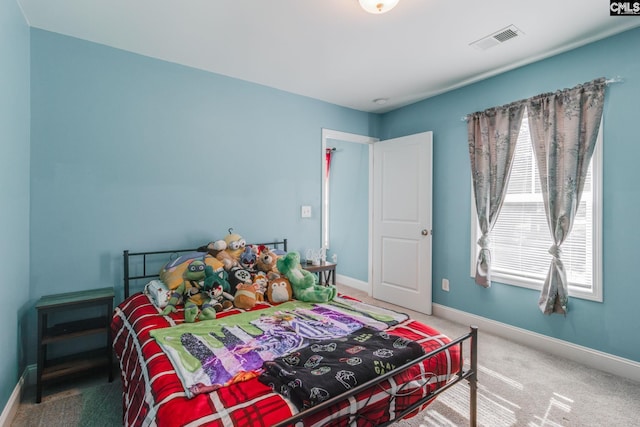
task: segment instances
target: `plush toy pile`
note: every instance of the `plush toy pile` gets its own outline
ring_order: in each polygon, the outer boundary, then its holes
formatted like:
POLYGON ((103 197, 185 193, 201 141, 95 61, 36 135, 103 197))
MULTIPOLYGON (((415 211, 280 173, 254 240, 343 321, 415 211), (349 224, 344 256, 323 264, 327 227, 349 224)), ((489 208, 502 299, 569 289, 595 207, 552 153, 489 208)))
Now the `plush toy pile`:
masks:
POLYGON ((317 276, 303 269, 300 263, 300 255, 296 252, 290 252, 279 256, 272 250, 264 246, 248 245, 243 237, 229 229, 229 233, 222 239, 216 240, 200 247, 193 253, 186 254, 167 264, 160 271, 161 285, 166 286, 163 290, 169 297, 160 308, 164 316, 177 311, 180 304, 184 305, 185 321, 190 322, 201 320, 215 319, 217 313, 233 307, 247 310, 251 309, 260 301, 267 301, 274 304, 285 302, 294 299, 307 302, 326 302, 331 300, 338 294, 335 286, 319 286, 317 276))

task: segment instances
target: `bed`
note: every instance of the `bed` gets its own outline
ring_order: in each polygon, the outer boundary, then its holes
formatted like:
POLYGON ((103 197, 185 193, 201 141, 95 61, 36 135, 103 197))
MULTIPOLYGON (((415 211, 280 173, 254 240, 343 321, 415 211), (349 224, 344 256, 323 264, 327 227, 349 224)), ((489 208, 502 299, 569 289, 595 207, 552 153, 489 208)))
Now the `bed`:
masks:
MULTIPOLYGON (((471 327, 468 334, 452 339, 429 326, 405 317, 403 313, 386 312, 381 308, 365 305, 356 299, 340 294, 329 304, 313 304, 310 308, 296 301, 274 304, 262 301, 249 311, 233 308, 220 312, 216 319, 186 324, 183 310, 165 316, 144 290, 144 284, 159 278, 159 267, 183 254, 193 253, 197 249, 180 249, 142 252, 123 251, 124 299, 114 310, 111 326, 115 354, 119 362, 123 389, 123 425, 128 426, 353 426, 384 426, 416 415, 444 391, 464 381, 468 382, 470 391, 469 414, 470 425, 476 426, 477 372, 477 327, 471 327), (272 380, 290 374, 285 370, 267 375, 266 371, 278 365, 275 361, 265 363, 254 375, 234 376, 232 380, 209 388, 188 387, 184 373, 191 370, 176 363, 176 339, 184 344, 200 330, 210 328, 227 331, 248 320, 250 326, 265 319, 295 312, 287 310, 319 316, 325 315, 335 323, 335 312, 352 314, 367 325, 359 333, 371 327, 382 337, 420 347, 420 353, 409 361, 376 365, 374 377, 363 381, 335 376, 347 390, 320 396, 311 406, 307 400, 303 406, 290 391, 296 391, 302 381, 295 379, 288 382, 290 388, 275 386, 272 380)), ((287 253, 287 239, 254 245, 287 253)), ((199 369, 224 363, 214 356, 209 356, 199 369)), ((337 340, 338 345, 346 345, 355 333, 337 340)), ((314 347, 310 345, 291 354, 299 356, 314 347)), ((286 354, 276 360, 290 363, 291 355, 286 354)), ((317 364, 305 372, 316 374, 320 369, 317 364)), ((341 358, 351 364, 350 359, 362 361, 359 357, 341 358)), ((313 341, 319 349, 326 342, 313 341)), ((299 374, 302 378, 304 367, 300 366, 299 374)))

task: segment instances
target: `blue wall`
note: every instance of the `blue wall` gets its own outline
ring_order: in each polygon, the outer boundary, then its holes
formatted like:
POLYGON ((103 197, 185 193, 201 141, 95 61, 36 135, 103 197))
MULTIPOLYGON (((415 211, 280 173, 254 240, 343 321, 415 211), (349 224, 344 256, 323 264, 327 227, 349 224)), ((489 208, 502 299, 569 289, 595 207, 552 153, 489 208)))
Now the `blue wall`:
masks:
POLYGON ((429 130, 434 132, 433 289, 434 302, 460 310, 640 362, 640 343, 637 330, 640 319, 637 303, 640 299, 640 288, 634 265, 639 257, 640 180, 635 174, 640 153, 637 122, 640 109, 640 28, 583 47, 383 115, 381 140, 429 130), (571 298, 568 317, 542 315, 537 306, 538 292, 496 283, 489 289, 478 287, 470 276, 470 179, 466 124, 461 118, 466 114, 547 92, 574 86, 601 76, 612 78, 620 75, 625 82, 610 85, 607 90, 604 118, 604 222, 603 226, 604 244, 604 303, 571 298), (442 278, 450 279, 450 293, 443 292, 440 288, 442 278))
POLYGON ((3 350, 0 359, 0 408, 4 407, 10 396, 26 363, 23 335, 26 325, 19 320, 32 311, 28 303, 29 293, 29 138, 29 29, 19 9, 15 0, 0 0, 0 152, 0 250, 0 256, 3 279, 0 288, 6 300, 0 313, 0 324, 2 328, 0 335, 0 346, 3 350))
MULTIPOLYGON (((320 181, 322 163, 321 128, 364 134, 375 132, 380 117, 269 88, 44 31, 31 30, 32 152, 31 194, 32 198, 31 249, 31 296, 34 300, 45 294, 114 285, 119 292, 115 302, 122 300, 122 251, 193 247, 224 236, 229 226, 252 242, 287 237, 293 251, 320 247, 320 181), (311 219, 300 219, 300 205, 310 205, 315 213, 311 219)), ((35 322, 35 313, 31 313, 30 322, 35 322)))

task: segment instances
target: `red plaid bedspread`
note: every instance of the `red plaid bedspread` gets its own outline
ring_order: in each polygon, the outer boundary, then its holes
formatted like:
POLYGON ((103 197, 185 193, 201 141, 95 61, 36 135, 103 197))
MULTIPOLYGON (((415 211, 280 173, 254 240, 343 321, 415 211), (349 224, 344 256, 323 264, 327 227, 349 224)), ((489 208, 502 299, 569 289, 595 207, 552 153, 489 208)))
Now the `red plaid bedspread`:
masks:
MULTIPOLYGON (((269 427, 297 413, 297 409, 284 398, 254 378, 222 388, 214 392, 187 399, 183 387, 170 361, 149 333, 153 329, 167 327, 184 322, 182 311, 170 316, 162 316, 145 294, 134 294, 120 304, 114 312, 111 327, 115 352, 119 360, 123 387, 123 422, 125 426, 224 426, 269 427)), ((448 381, 459 367, 459 347, 455 346, 439 354, 377 386, 363 392, 325 411, 321 411, 305 419, 304 426, 350 426, 350 413, 358 411, 357 426, 373 426, 396 418, 396 414, 440 385, 448 381)), ((449 338, 432 328, 414 320, 408 320, 388 329, 391 333, 417 341, 429 352, 449 342, 449 338)), ((219 315, 230 316, 240 311, 232 310, 219 315)), ((265 303, 257 306, 256 310, 270 306, 265 303)))

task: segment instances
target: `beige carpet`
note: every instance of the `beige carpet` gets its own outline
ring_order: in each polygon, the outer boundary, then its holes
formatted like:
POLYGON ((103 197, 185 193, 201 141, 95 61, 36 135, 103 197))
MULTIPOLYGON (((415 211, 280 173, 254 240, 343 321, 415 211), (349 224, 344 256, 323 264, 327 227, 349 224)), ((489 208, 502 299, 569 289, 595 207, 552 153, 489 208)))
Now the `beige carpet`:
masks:
POLYGON ((17 414, 11 425, 13 427, 99 427, 122 426, 121 382, 118 376, 111 384, 107 382, 106 375, 90 375, 70 382, 52 385, 44 390, 41 404, 35 404, 35 391, 33 387, 29 388, 26 392, 17 414))
MULTIPOLYGON (((485 333, 480 330, 478 341, 479 349, 478 424, 487 427, 525 426, 530 427, 554 427, 558 426, 575 427, 621 427, 640 426, 640 383, 618 377, 485 333)), ((468 386, 459 384, 443 394, 422 413, 411 419, 398 422, 397 426, 407 427, 442 426, 468 426, 468 386)), ((453 338, 468 332, 468 325, 457 324, 432 316, 425 315, 408 310, 404 310, 414 318, 432 326, 453 338)), ((374 301, 361 292, 349 290, 352 295, 368 301, 374 301)), ((402 311, 403 309, 380 301, 375 303, 402 311)))
MULTIPOLYGON (((577 427, 624 427, 640 425, 640 384, 598 371, 479 331, 479 382, 478 419, 479 425, 489 427, 515 426, 532 427, 554 427, 558 426, 577 427)), ((42 404, 35 404, 33 390, 27 393, 12 426, 72 427, 121 426, 120 383, 118 379, 109 385, 103 377, 91 378, 45 391, 42 404)), ((457 426, 468 425, 468 387, 464 382, 446 392, 424 411, 415 417, 396 423, 398 427, 457 426)), ((467 332, 469 327, 400 308, 378 301, 378 304, 409 313, 415 318, 433 326, 454 338, 467 332)), ((366 295, 352 289, 342 288, 344 292, 370 302, 366 295)))

